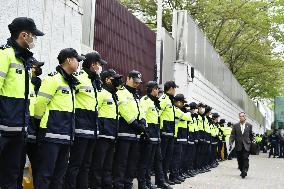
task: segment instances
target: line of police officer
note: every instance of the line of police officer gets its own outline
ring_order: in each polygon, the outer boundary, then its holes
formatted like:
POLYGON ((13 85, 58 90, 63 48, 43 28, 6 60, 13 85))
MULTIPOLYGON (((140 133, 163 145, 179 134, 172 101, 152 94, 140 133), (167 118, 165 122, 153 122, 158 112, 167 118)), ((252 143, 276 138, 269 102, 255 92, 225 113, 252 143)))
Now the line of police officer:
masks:
POLYGON ((187 106, 183 94, 175 95, 177 86, 174 81, 169 81, 164 84, 164 93, 160 98, 158 84, 154 81, 147 82, 147 93, 144 97, 140 98, 137 92, 142 76, 140 72, 134 70, 128 73, 126 82, 122 85, 122 76, 118 74, 112 69, 101 72, 103 65, 107 64, 97 52, 88 53, 85 57, 79 56, 75 49, 69 48, 61 50, 57 58, 59 63, 55 71, 44 78, 36 95, 35 90, 31 82, 30 71, 33 66, 37 66, 32 54, 29 50, 33 47, 36 37, 44 35, 36 26, 32 18, 20 17, 13 20, 9 27, 11 34, 7 44, 1 47, 0 54, 0 134, 0 189, 12 189, 21 188, 21 182, 25 153, 27 153, 33 170, 33 181, 36 189, 86 188, 99 189, 127 189, 133 187, 133 180, 136 176, 138 180, 138 187, 142 189, 155 188, 151 181, 151 170, 155 172, 155 184, 160 188, 169 188, 174 184, 179 184, 189 177, 205 172, 218 165, 217 159, 224 145, 221 140, 224 135, 224 129, 218 123, 219 114, 215 113, 210 117, 211 108, 201 103, 197 105, 194 101, 187 106), (83 61, 81 72, 76 72, 80 61, 83 61))

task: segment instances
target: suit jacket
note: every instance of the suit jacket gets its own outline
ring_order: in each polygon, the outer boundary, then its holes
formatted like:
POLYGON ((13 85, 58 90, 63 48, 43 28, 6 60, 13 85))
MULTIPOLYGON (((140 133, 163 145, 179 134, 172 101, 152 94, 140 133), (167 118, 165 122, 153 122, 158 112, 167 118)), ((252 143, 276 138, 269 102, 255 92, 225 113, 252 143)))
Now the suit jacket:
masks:
POLYGON ((250 147, 253 140, 254 140, 253 138, 252 125, 248 123, 245 123, 245 127, 243 135, 242 133, 240 123, 236 123, 238 124, 234 124, 232 130, 230 138, 230 144, 232 144, 235 140, 235 147, 236 151, 240 151, 242 150, 242 146, 243 144, 246 150, 246 151, 250 151, 250 147))

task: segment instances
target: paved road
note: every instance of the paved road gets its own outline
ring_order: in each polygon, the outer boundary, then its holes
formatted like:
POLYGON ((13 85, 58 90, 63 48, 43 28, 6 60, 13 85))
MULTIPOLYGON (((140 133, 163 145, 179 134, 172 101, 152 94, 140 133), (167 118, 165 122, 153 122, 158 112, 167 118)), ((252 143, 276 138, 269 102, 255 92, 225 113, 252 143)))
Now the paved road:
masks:
POLYGON ((237 168, 237 160, 235 159, 229 161, 221 162, 219 166, 210 172, 202 174, 192 178, 187 179, 185 182, 180 185, 175 185, 173 189, 284 189, 284 159, 273 158, 269 159, 267 158, 268 154, 262 154, 258 155, 250 155, 250 167, 247 178, 243 179, 239 176, 240 172, 237 168))

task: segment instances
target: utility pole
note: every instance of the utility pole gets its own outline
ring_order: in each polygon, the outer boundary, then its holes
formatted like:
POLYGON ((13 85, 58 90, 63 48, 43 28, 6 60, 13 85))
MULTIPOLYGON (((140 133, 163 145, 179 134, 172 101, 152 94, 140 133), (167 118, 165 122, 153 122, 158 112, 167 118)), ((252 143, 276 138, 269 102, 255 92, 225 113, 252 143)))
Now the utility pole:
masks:
POLYGON ((156 39, 156 60, 157 74, 157 81, 159 85, 162 82, 160 81, 161 75, 160 77, 161 71, 161 45, 162 41, 161 37, 162 23, 162 0, 157 0, 157 22, 156 39))

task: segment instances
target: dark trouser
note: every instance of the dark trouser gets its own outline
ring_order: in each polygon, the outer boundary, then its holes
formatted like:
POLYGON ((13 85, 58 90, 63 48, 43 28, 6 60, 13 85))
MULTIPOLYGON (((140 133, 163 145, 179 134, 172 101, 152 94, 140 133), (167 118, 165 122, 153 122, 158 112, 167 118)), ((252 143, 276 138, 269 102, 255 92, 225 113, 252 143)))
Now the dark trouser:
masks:
POLYGON ((247 152, 244 146, 242 146, 242 150, 240 151, 235 152, 237 153, 237 159, 239 168, 241 172, 247 172, 249 168, 249 156, 250 152, 248 150, 247 152))
POLYGON ((274 157, 278 154, 277 153, 278 148, 277 150, 278 147, 277 143, 271 143, 271 145, 269 153, 269 158, 272 154, 274 157))
POLYGON ((206 146, 205 161, 205 165, 210 165, 211 163, 211 157, 212 159, 211 154, 211 149, 212 151, 211 147, 211 143, 208 143, 207 141, 206 146))
POLYGON ((211 163, 214 163, 216 161, 217 151, 217 144, 212 144, 211 147, 211 163))
POLYGON ((206 166, 206 161, 208 150, 208 143, 207 145, 206 141, 202 143, 201 142, 200 155, 200 162, 201 160, 200 166, 202 167, 206 166))
POLYGON ((201 168, 201 153, 202 143, 200 142, 199 141, 196 145, 196 155, 194 161, 196 163, 193 163, 197 166, 194 168, 199 169, 201 168))
POLYGON ((88 185, 89 171, 91 166, 91 162, 94 148, 96 141, 95 139, 83 138, 79 137, 75 137, 75 139, 73 145, 70 150, 70 154, 69 161, 66 173, 65 180, 64 188, 69 189, 88 189, 88 185))
POLYGON ((194 161, 196 157, 196 145, 195 143, 193 144, 189 144, 188 147, 188 152, 189 150, 187 161, 188 166, 188 170, 191 170, 196 169, 195 161, 194 161))
POLYGON ((133 179, 135 176, 137 168, 137 164, 139 157, 139 142, 134 140, 126 140, 118 139, 115 148, 114 162, 113 169, 113 173, 114 189, 121 189, 133 187, 132 186, 133 179))
POLYGON ((63 187, 63 178, 65 174, 67 168, 69 156, 70 149, 70 145, 66 144, 62 144, 49 142, 44 141, 38 148, 38 153, 39 163, 37 167, 35 183, 35 189, 62 189, 63 187))
POLYGON ((37 150, 38 146, 37 143, 33 142, 27 142, 23 150, 21 164, 21 170, 18 181, 18 189, 22 189, 23 188, 22 184, 23 180, 23 172, 26 162, 26 155, 28 156, 29 160, 30 163, 32 168, 32 172, 33 182, 34 182, 36 170, 37 162, 37 150))
POLYGON ((100 188, 107 189, 112 188, 112 168, 115 149, 115 141, 110 139, 104 138, 99 138, 97 141, 95 149, 93 155, 92 168, 93 170, 90 181, 91 181, 91 189, 95 189, 100 188))
POLYGON ((223 142, 222 141, 218 141, 218 147, 217 158, 221 160, 222 159, 222 155, 220 154, 222 154, 222 150, 223 142))
POLYGON ((22 156, 24 145, 24 137, 22 136, 12 137, 8 137, 0 136, 0 188, 3 189, 17 189, 17 188, 20 183, 18 183, 19 177, 21 174, 21 164, 22 156))
POLYGON ((284 141, 280 141, 280 152, 279 156, 282 157, 284 157, 284 141))
POLYGON ((174 145, 174 138, 172 136, 168 136, 162 135, 161 138, 161 150, 163 162, 163 169, 164 177, 167 178, 167 173, 169 169, 170 164, 172 160, 174 145))
POLYGON ((180 168, 182 172, 185 172, 189 170, 189 160, 191 156, 190 151, 190 144, 185 143, 187 144, 182 144, 182 150, 181 163, 180 168))
POLYGON ((147 175, 149 174, 151 170, 152 156, 154 155, 153 150, 154 152, 154 144, 152 144, 146 141, 141 141, 140 144, 140 156, 138 164, 138 168, 137 175, 138 183, 142 185, 145 185, 146 183, 146 178, 150 177, 147 175))
MULTIPOLYGON (((160 144, 155 144, 152 151, 153 151, 153 156, 151 156, 155 158, 153 160, 154 162, 155 178, 155 184, 157 184, 164 183, 165 181, 163 170, 162 163, 163 158, 162 157, 161 148, 161 144, 159 143, 160 144)), ((147 181, 151 180, 150 168, 149 171, 147 175, 147 181)), ((150 167, 153 164, 153 163, 150 163, 150 167)))
POLYGON ((182 143, 178 142, 175 141, 174 146, 174 150, 172 160, 170 171, 170 173, 169 177, 171 178, 175 178, 179 176, 180 167, 181 163, 182 147, 182 143))

